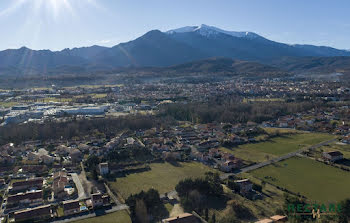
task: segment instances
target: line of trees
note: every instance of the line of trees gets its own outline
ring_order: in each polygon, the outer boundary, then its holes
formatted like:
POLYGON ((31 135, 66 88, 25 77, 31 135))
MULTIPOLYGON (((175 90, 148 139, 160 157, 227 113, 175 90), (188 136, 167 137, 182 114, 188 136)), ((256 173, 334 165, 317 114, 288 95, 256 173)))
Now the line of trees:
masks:
POLYGON ((277 101, 257 102, 245 103, 234 100, 233 101, 220 99, 214 99, 206 103, 173 104, 170 104, 163 107, 161 114, 173 117, 177 120, 186 121, 191 121, 197 123, 223 122, 236 123, 244 123, 251 121, 260 123, 260 122, 274 119, 280 116, 296 113, 327 105, 316 102, 289 102, 277 101))
POLYGON ((75 138, 81 139, 95 137, 113 137, 118 133, 124 130, 134 130, 147 129, 158 126, 167 125, 168 121, 163 118, 159 118, 154 116, 134 115, 115 118, 87 119, 77 120, 73 118, 69 121, 65 122, 47 121, 42 124, 36 123, 31 123, 16 125, 11 125, 0 127, 0 145, 2 145, 10 142, 15 143, 19 143, 32 140, 61 140, 59 139, 67 140, 75 138))

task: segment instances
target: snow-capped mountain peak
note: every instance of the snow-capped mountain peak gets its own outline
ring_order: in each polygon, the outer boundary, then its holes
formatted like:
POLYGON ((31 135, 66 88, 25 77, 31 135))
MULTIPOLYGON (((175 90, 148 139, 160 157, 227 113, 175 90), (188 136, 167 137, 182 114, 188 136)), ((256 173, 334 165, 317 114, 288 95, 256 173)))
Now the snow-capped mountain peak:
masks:
POLYGON ((203 24, 199 26, 188 26, 180 28, 167 31, 166 33, 171 34, 178 33, 197 32, 202 35, 207 37, 219 34, 224 34, 236 37, 243 38, 248 38, 252 39, 255 38, 260 37, 260 36, 252 32, 243 32, 229 31, 223 30, 219 28, 212 26, 210 26, 203 24))

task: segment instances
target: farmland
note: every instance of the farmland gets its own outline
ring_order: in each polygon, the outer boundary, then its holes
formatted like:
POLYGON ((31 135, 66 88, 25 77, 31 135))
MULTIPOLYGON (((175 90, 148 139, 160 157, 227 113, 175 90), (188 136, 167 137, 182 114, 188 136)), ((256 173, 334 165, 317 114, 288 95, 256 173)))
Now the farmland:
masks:
POLYGON ((126 211, 119 211, 112 213, 97 217, 85 219, 83 220, 74 221, 74 223, 94 223, 98 222, 109 223, 121 222, 126 223, 131 223, 131 221, 130 217, 126 211))
POLYGON ((318 133, 298 133, 296 134, 286 135, 279 137, 274 138, 268 141, 259 143, 252 143, 240 146, 231 150, 231 153, 239 158, 250 161, 255 162, 260 162, 298 150, 334 138, 333 135, 318 133))
POLYGON ((310 159, 295 157, 251 172, 250 174, 255 177, 270 183, 287 189, 295 193, 299 193, 305 196, 312 201, 329 202, 336 202, 344 199, 350 197, 350 193, 347 186, 350 184, 350 173, 342 170, 310 159))

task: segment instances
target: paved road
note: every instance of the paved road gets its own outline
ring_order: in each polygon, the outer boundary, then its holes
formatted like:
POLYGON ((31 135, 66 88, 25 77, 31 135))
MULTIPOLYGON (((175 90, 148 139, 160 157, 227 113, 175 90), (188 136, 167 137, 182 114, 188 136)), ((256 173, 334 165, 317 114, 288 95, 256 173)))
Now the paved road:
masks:
POLYGON ((88 198, 88 196, 83 187, 79 177, 77 174, 78 173, 71 173, 72 178, 75 184, 78 191, 78 194, 79 198, 77 199, 82 200, 88 198))
POLYGON ((106 184, 104 184, 108 194, 109 194, 109 195, 114 201, 117 206, 122 205, 122 204, 117 198, 114 193, 110 190, 109 186, 105 183, 106 184))
POLYGON ((226 179, 230 176, 234 175, 238 173, 242 173, 251 171, 265 166, 269 165, 273 163, 279 162, 283 160, 288 159, 297 155, 305 151, 310 149, 311 150, 318 148, 333 142, 337 140, 338 139, 332 139, 312 146, 310 147, 298 150, 284 155, 267 161, 259 163, 243 168, 238 171, 234 173, 229 173, 221 175, 220 177, 222 180, 226 179))

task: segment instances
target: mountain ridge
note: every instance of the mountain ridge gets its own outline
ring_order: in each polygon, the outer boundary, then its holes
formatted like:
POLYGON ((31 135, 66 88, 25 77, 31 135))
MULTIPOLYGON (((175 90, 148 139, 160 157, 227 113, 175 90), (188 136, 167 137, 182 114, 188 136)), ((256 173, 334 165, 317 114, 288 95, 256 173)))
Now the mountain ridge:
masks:
POLYGON ((290 45, 269 40, 253 32, 242 32, 228 31, 204 24, 200 26, 189 26, 163 32, 156 30, 152 30, 133 40, 110 47, 95 46, 69 49, 65 49, 61 51, 39 50, 32 50, 25 47, 0 51, 0 75, 9 74, 14 70, 20 75, 39 73, 45 74, 53 70, 59 71, 59 67, 73 67, 80 70, 92 70, 101 69, 110 70, 119 67, 165 67, 213 57, 224 57, 239 60, 256 62, 271 65, 281 58, 323 57, 346 56, 350 56, 350 51, 337 49, 324 46, 317 46, 301 44, 290 45))

